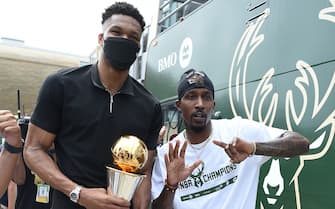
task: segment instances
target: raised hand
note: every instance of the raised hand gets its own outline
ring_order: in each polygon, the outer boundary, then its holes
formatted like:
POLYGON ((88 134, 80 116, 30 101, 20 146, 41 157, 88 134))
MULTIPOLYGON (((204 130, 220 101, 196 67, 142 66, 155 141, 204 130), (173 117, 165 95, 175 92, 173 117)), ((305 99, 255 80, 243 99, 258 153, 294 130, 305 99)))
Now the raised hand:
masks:
POLYGON ((191 174, 194 169, 200 165, 201 161, 202 160, 197 160, 191 165, 187 167, 186 167, 184 158, 187 145, 187 141, 184 142, 179 152, 180 142, 178 139, 174 148, 171 142, 169 144, 169 152, 164 155, 167 173, 167 184, 173 186, 177 187, 178 183, 183 180, 184 180, 191 174))
POLYGON ((0 110, 0 132, 2 136, 3 137, 4 137, 7 143, 15 147, 19 147, 22 146, 21 138, 21 134, 19 125, 18 125, 15 117, 10 111, 6 110, 0 110))
POLYGON ((227 144, 221 141, 213 140, 213 143, 223 148, 227 154, 230 158, 232 163, 239 163, 246 159, 249 156, 254 152, 254 145, 251 143, 245 141, 237 137, 235 137, 232 142, 231 144, 227 144))

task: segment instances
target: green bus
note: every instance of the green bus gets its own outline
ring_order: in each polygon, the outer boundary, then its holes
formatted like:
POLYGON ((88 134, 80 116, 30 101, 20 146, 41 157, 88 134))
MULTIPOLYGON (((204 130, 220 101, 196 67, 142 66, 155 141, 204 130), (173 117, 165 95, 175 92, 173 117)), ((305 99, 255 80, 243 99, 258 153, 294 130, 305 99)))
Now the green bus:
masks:
POLYGON ((335 124, 335 54, 335 16, 335 0, 160 0, 157 4, 158 11, 145 35, 144 39, 148 44, 140 55, 142 65, 145 69, 143 84, 160 99, 163 108, 165 124, 168 128, 167 141, 170 135, 179 132, 182 126, 180 113, 175 108, 177 82, 181 74, 188 69, 192 68, 205 71, 214 82, 216 103, 214 118, 231 118, 237 116, 259 121, 270 126, 297 131, 310 139, 310 152, 295 158, 273 158, 263 165, 259 182, 256 209, 331 209, 335 207, 333 200, 335 196, 335 182, 332 178, 335 172, 335 146, 334 142, 335 124))

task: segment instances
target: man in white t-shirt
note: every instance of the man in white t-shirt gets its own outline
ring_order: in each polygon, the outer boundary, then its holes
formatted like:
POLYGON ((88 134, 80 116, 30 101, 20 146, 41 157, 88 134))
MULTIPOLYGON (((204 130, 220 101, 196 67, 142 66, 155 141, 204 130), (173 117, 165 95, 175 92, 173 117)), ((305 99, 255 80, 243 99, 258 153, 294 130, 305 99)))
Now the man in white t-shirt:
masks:
POLYGON ((204 72, 199 72, 192 69, 182 74, 178 87, 178 99, 175 106, 181 111, 184 121, 185 129, 169 143, 165 144, 157 150, 157 156, 152 175, 152 209, 191 209, 195 208, 228 209, 255 209, 258 180, 261 165, 272 156, 292 157, 309 151, 309 141, 298 133, 267 127, 260 123, 238 117, 233 119, 211 120, 215 104, 214 97, 214 88, 212 82, 204 72))

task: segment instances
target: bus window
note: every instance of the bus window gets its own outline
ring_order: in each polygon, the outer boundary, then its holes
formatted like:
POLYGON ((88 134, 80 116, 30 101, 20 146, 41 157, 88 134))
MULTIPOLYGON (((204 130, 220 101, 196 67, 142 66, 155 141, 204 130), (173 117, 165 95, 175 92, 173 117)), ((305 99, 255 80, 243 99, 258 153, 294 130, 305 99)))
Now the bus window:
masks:
POLYGON ((159 28, 159 32, 162 32, 169 27, 180 20, 182 20, 184 16, 185 16, 193 11, 201 5, 208 1, 209 0, 163 0, 165 1, 161 1, 161 3, 159 7, 160 19, 158 22, 159 28))

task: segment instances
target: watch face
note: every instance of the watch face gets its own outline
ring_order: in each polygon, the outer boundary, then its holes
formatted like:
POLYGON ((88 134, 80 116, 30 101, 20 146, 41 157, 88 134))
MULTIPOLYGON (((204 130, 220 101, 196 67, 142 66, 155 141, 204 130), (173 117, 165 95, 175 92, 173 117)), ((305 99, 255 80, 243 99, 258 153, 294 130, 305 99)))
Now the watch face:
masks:
POLYGON ((69 195, 70 199, 70 200, 76 203, 78 202, 81 188, 81 186, 77 186, 74 190, 73 189, 69 195))
POLYGON ((74 192, 73 191, 70 195, 70 199, 75 202, 77 202, 78 198, 78 194, 74 192))

